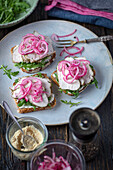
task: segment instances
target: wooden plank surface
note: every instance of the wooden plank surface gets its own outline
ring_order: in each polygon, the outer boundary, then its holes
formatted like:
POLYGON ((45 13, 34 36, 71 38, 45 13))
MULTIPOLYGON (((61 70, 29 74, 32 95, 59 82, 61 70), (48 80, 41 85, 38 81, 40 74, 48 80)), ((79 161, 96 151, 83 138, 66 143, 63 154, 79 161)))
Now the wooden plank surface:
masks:
MULTIPOLYGON (((113 136, 113 107, 113 86, 108 95, 104 101, 96 110, 99 114, 101 119, 101 126, 99 130, 98 134, 100 141, 100 150, 98 155, 93 161, 87 162, 87 170, 112 170, 113 166, 112 158, 113 136)), ((5 111, 1 108, 0 109, 0 170, 14 170, 12 169, 19 170, 29 170, 28 166, 30 165, 23 161, 18 160, 12 153, 7 144, 5 139, 5 135, 7 127, 11 121, 11 120, 7 115, 5 111)), ((5 35, 14 30, 26 24, 37 21, 47 19, 55 19, 57 18, 52 18, 47 16, 47 14, 44 10, 44 7, 46 3, 47 5, 47 0, 41 0, 38 5, 36 9, 34 11, 29 17, 19 24, 13 27, 9 28, 0 29, 0 39, 2 39, 5 35)), ((55 126, 47 127, 49 132, 49 140, 54 140, 58 139, 68 141, 73 143, 72 135, 71 134, 69 129, 69 125, 67 124, 68 125, 55 126)), ((89 29, 99 36, 104 35, 113 35, 113 30, 88 24, 86 24, 82 23, 83 26, 89 29)), ((113 41, 111 41, 106 43, 106 44, 112 55, 113 55, 113 41)))

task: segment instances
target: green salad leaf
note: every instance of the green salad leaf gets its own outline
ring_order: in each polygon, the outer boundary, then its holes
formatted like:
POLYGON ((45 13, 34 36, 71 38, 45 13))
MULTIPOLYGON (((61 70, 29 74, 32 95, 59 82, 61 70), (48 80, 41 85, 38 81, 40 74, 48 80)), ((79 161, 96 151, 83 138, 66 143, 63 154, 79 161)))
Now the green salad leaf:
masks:
POLYGON ((27 12, 30 8, 30 4, 28 3, 24 0, 0 0, 0 24, 2 24, 10 22, 14 20, 15 20, 15 19, 20 13, 27 12))
POLYGON ((64 90, 66 93, 66 94, 70 93, 75 96, 76 99, 79 95, 79 89, 74 91, 72 90, 63 89, 59 88, 58 91, 60 91, 62 93, 64 90))
POLYGON ((89 84, 95 84, 96 88, 98 88, 98 82, 94 76, 94 80, 89 84))
POLYGON ((7 69, 8 66, 1 65, 0 69, 3 69, 4 73, 3 75, 7 75, 11 80, 13 78, 10 76, 16 76, 19 72, 20 71, 12 72, 12 69, 7 69))
POLYGON ((34 76, 37 77, 43 78, 45 76, 41 75, 43 74, 39 72, 35 74, 38 74, 36 75, 34 76))
POLYGON ((58 77, 57 73, 54 73, 55 77, 56 77, 56 81, 59 83, 58 77))
POLYGON ((30 101, 25 102, 27 101, 23 98, 24 99, 19 100, 18 106, 20 107, 24 105, 27 106, 33 106, 34 110, 36 110, 36 106, 29 102, 30 101))
POLYGON ((15 79, 15 83, 18 83, 19 81, 19 79, 15 79))
POLYGON ((50 56, 46 57, 45 58, 40 61, 42 62, 34 63, 36 62, 32 63, 28 63, 24 62, 16 63, 14 65, 20 68, 26 68, 24 69, 29 70, 33 68, 35 69, 39 67, 41 68, 45 67, 45 65, 49 62, 44 60, 48 59, 46 58, 50 58, 48 57, 50 56))
POLYGON ((69 107, 76 106, 82 102, 73 103, 70 101, 65 100, 61 100, 61 102, 63 102, 65 104, 69 104, 71 106, 69 107))

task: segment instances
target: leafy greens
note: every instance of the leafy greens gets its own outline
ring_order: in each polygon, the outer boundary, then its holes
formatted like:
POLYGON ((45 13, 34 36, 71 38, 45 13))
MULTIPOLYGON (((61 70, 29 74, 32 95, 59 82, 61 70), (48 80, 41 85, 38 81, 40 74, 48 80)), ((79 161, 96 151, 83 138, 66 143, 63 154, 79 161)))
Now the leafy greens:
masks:
POLYGON ((70 104, 70 107, 75 106, 76 106, 82 102, 72 103, 70 100, 69 102, 66 100, 61 100, 61 102, 63 102, 65 104, 70 104))
POLYGON ((19 72, 20 71, 12 72, 12 69, 7 69, 8 66, 1 65, 0 69, 3 69, 4 73, 3 75, 7 74, 6 75, 11 79, 13 78, 10 76, 16 76, 19 72))
POLYGON ((25 0, 0 0, 0 24, 2 24, 10 22, 16 19, 16 18, 20 13, 27 12, 27 9, 28 11, 30 7, 30 3, 29 5, 25 0))

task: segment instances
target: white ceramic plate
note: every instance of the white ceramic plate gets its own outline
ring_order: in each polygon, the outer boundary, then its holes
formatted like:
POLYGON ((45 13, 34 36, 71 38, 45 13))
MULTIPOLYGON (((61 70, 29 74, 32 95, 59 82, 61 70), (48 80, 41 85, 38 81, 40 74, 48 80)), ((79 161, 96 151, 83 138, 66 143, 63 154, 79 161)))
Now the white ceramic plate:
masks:
MULTIPOLYGON (((85 49, 82 55, 86 57, 91 63, 94 67, 96 71, 96 79, 98 80, 99 84, 99 88, 97 89, 94 85, 90 85, 86 90, 81 93, 77 99, 73 99, 73 97, 67 95, 62 93, 62 94, 58 91, 58 87, 53 83, 53 91, 55 94, 56 99, 57 103, 55 108, 48 110, 41 111, 24 114, 21 114, 17 113, 17 109, 14 101, 11 97, 11 92, 9 88, 10 86, 11 88, 13 83, 16 78, 21 77, 26 75, 28 74, 24 73, 16 67, 14 65, 12 62, 11 58, 10 49, 17 44, 19 44, 23 36, 28 33, 32 33, 35 30, 44 35, 51 36, 53 32, 59 35, 63 35, 68 34, 74 31, 75 28, 78 31, 74 34, 79 37, 80 40, 87 38, 90 38, 97 37, 96 35, 87 29, 77 24, 71 22, 56 20, 47 20, 45 21, 41 21, 26 25, 12 32, 5 37, 0 43, 0 64, 8 65, 9 70, 11 67, 12 71, 16 71, 19 70, 20 72, 18 76, 14 77, 13 77, 11 81, 6 75, 3 75, 3 71, 1 69, 0 72, 0 102, 1 104, 3 100, 6 100, 9 104, 13 112, 16 117, 24 117, 29 116, 37 118, 41 120, 44 124, 49 125, 57 125, 64 124, 68 123, 70 114, 75 110, 82 107, 88 107, 94 109, 98 107, 101 104, 108 94, 112 84, 112 66, 111 62, 112 62, 110 53, 104 44, 100 42, 96 43, 86 44, 78 44, 79 47, 84 46, 85 49), (69 101, 70 100, 73 102, 77 102, 82 101, 80 102, 82 103, 77 106, 70 107, 69 105, 64 104, 59 100, 62 100, 60 99, 69 101)), ((58 61, 64 58, 59 56, 61 49, 58 49, 54 46, 55 49, 57 54, 56 59, 50 66, 43 71, 45 73, 50 77, 51 74, 56 68, 58 61)), ((73 37, 74 36, 69 37, 72 39, 73 37)))

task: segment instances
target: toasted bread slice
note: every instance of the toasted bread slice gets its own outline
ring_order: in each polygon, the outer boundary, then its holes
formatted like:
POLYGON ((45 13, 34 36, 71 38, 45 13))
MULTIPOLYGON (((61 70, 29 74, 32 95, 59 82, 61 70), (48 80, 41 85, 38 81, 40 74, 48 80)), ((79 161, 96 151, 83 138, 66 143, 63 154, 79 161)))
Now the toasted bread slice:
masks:
POLYGON ((25 113, 37 111, 50 109, 55 107, 56 103, 56 99, 54 97, 54 100, 51 104, 51 106, 41 107, 39 107, 34 110, 34 108, 19 108, 18 105, 18 101, 15 99, 14 99, 16 104, 18 108, 17 112, 20 113, 25 113))
MULTIPOLYGON (((25 113, 37 111, 43 110, 50 109, 54 107, 55 107, 56 103, 56 101, 55 96, 54 99, 50 102, 52 103, 47 103, 49 104, 45 107, 41 107, 37 106, 39 107, 36 106, 35 111, 33 107, 29 107, 25 106, 26 107, 22 106, 24 107, 19 107, 18 104, 19 104, 19 100, 16 98, 14 98, 14 100, 17 106, 18 110, 16 110, 20 113, 25 113)), ((51 81, 47 75, 48 74, 42 74, 41 72, 41 74, 43 77, 44 78, 48 79, 48 80, 51 84, 51 81)), ((31 77, 35 76, 34 77, 38 75, 40 75, 38 73, 34 75, 31 77)), ((52 89, 50 85, 51 95, 52 93, 52 89)), ((13 85, 13 87, 17 84, 14 82, 13 85)), ((13 96, 13 91, 11 87, 12 93, 13 96)), ((22 78, 19 78, 19 82, 21 79, 22 78)), ((25 77, 29 77, 31 76, 27 76, 25 77)))

